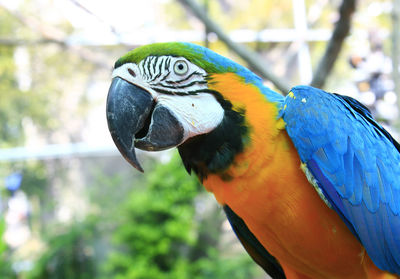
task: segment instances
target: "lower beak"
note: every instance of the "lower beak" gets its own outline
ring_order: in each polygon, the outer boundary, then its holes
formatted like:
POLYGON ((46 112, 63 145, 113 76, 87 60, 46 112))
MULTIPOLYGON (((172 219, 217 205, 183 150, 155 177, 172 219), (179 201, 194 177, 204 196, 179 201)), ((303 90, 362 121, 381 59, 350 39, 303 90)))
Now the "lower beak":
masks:
POLYGON ((156 103, 149 92, 141 88, 118 77, 114 77, 108 93, 107 102, 107 116, 108 126, 113 139, 117 147, 126 160, 134 167, 143 173, 143 169, 137 159, 135 152, 135 147, 149 151, 155 151, 167 149, 178 145, 183 141, 184 129, 173 113, 168 108, 156 103))

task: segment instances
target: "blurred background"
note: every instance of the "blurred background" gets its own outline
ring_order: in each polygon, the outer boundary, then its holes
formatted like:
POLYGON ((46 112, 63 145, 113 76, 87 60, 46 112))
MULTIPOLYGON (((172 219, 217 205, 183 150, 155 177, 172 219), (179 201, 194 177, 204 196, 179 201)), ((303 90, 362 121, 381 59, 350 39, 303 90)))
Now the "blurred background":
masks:
POLYGON ((59 278, 83 279, 90 278, 232 278, 266 278, 262 270, 256 266, 238 243, 214 198, 199 185, 194 178, 186 174, 175 151, 138 155, 145 170, 144 175, 135 170, 120 156, 109 135, 105 117, 105 101, 115 60, 129 50, 144 44, 169 41, 187 41, 204 45, 247 66, 263 77, 267 85, 285 94, 290 87, 299 84, 311 84, 329 91, 355 97, 369 107, 375 117, 396 136, 398 128, 398 86, 399 1, 377 0, 252 0, 246 1, 224 0, 130 0, 97 1, 89 0, 0 0, 0 278, 22 278, 26 279, 59 278))

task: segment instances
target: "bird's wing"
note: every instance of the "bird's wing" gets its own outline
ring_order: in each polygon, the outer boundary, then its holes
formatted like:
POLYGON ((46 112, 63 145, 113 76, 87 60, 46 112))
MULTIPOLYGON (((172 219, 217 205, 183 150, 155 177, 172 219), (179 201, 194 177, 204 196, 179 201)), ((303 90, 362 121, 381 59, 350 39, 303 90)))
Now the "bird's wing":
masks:
POLYGON ((293 88, 291 92, 286 98, 281 114, 286 124, 286 129, 298 152, 307 172, 312 174, 315 186, 328 205, 332 207, 340 216, 365 247, 370 257, 379 268, 395 273, 400 275, 400 146, 383 127, 374 120, 367 108, 352 98, 328 93, 318 89, 307 86, 299 86, 293 88))
POLYGON ((233 212, 231 208, 225 205, 224 210, 229 221, 235 233, 248 253, 253 259, 256 262, 262 267, 271 278, 276 279, 284 279, 286 278, 283 270, 278 261, 268 252, 251 232, 248 228, 244 221, 237 215, 233 212))

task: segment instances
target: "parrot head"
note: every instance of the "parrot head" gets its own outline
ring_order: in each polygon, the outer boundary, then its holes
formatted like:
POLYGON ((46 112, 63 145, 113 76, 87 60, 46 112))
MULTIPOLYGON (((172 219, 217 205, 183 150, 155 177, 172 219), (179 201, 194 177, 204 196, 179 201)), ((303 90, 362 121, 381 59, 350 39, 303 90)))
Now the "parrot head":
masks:
POLYGON ((246 107, 231 98, 231 92, 241 91, 235 84, 247 84, 262 88, 264 95, 279 103, 280 95, 262 86, 260 78, 244 67, 204 47, 187 43, 157 43, 137 48, 121 57, 115 64, 112 76, 112 80, 107 99, 107 116, 108 126, 113 139, 120 152, 131 165, 142 172, 143 170, 135 155, 135 148, 150 151, 160 151, 177 146, 186 168, 189 172, 193 169, 199 176, 205 176, 210 172, 221 171, 233 162, 234 156, 242 151, 249 140, 249 126, 246 120, 246 107), (220 83, 222 77, 233 81, 220 83))

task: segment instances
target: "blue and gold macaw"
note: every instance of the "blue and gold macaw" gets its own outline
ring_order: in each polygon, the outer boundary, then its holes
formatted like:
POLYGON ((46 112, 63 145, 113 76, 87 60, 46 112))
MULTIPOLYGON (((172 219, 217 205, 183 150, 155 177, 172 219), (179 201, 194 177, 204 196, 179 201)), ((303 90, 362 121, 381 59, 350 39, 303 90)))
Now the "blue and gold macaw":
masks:
POLYGON ((127 53, 116 62, 107 102, 107 116, 110 132, 120 152, 136 169, 143 170, 135 156, 135 148, 154 151, 177 147, 185 167, 189 173, 193 171, 223 207, 235 233, 253 259, 274 278, 359 278, 398 278, 400 271, 400 146, 385 129, 374 120, 367 108, 352 98, 330 93, 308 86, 297 86, 285 97, 264 86, 260 78, 244 67, 203 47, 187 43, 164 43, 144 46, 127 53))

